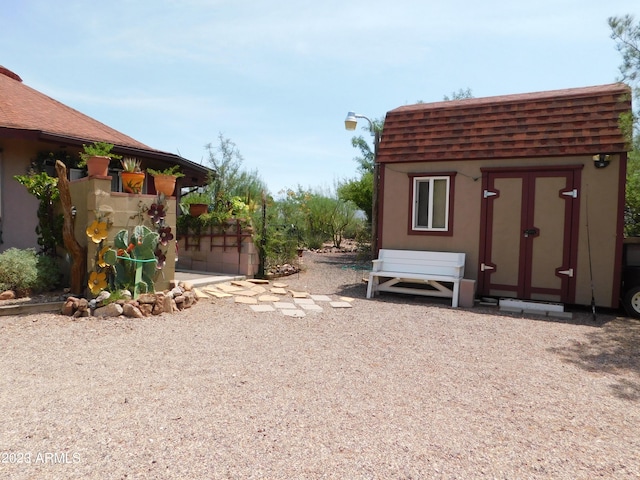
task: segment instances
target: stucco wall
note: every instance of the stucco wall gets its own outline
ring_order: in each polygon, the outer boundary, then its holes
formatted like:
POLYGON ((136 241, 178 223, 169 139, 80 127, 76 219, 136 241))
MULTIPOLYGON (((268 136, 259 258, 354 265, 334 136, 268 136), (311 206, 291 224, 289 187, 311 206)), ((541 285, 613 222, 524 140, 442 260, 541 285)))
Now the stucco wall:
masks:
MULTIPOLYGON (((135 226, 141 223, 137 216, 140 206, 148 207, 156 201, 156 195, 136 194, 130 194, 110 191, 111 185, 111 177, 84 177, 78 180, 70 182, 72 201, 77 210, 75 221, 75 236, 80 245, 87 245, 87 267, 89 272, 94 270, 94 261, 98 249, 98 245, 90 241, 86 234, 86 228, 96 217, 97 211, 111 212, 107 216, 112 222, 106 242, 111 245, 116 234, 123 229, 130 230, 135 226)), ((175 272, 175 240, 171 240, 166 248, 166 265, 157 276, 154 282, 155 287, 158 291, 166 289, 174 278, 175 272)), ((176 229, 176 201, 174 196, 166 199, 167 204, 165 208, 167 215, 165 219, 166 224, 170 226, 175 236, 176 229)), ((143 213, 143 224, 150 226, 148 214, 143 213)))
POLYGON ((38 150, 34 148, 34 144, 26 141, 8 140, 1 140, 0 145, 0 203, 0 212, 2 235, 2 242, 0 246, 0 252, 10 248, 33 248, 38 250, 37 237, 35 230, 38 223, 37 215, 38 201, 35 197, 28 193, 25 187, 19 184, 13 177, 17 175, 23 175, 28 172, 31 160, 36 156, 38 150))
POLYGON ((591 257, 596 303, 601 306, 617 306, 617 299, 612 299, 614 284, 620 280, 614 277, 618 231, 618 188, 621 164, 619 156, 612 156, 610 165, 603 169, 595 169, 592 157, 548 158, 455 162, 397 163, 384 165, 384 182, 381 207, 382 225, 380 248, 428 250, 460 252, 466 252, 465 278, 477 280, 479 265, 480 222, 482 193, 482 168, 571 165, 584 165, 581 175, 580 210, 578 253, 578 261, 576 269, 576 303, 587 305, 591 302, 591 282, 589 272, 589 251, 587 243, 587 197, 588 204, 591 257), (410 186, 409 173, 432 173, 436 172, 456 172, 455 185, 453 228, 453 236, 419 235, 408 235, 410 222, 410 186))

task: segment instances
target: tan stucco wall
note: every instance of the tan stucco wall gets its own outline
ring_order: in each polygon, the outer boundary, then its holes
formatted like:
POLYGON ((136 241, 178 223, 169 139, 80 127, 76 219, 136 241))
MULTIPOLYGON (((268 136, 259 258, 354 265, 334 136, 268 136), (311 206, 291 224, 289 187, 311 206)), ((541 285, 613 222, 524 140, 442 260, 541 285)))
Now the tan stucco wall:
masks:
POLYGON ((466 253, 465 278, 477 280, 478 276, 482 182, 481 168, 574 165, 585 165, 581 171, 580 214, 580 228, 578 250, 578 264, 576 270, 576 303, 587 305, 591 302, 591 283, 589 273, 589 257, 586 232, 586 200, 588 196, 589 224, 592 262, 596 303, 601 306, 617 306, 612 300, 613 284, 619 281, 614 276, 618 214, 618 186, 620 170, 620 158, 612 155, 610 166, 596 170, 591 157, 512 159, 481 161, 385 164, 384 169, 384 183, 381 201, 382 229, 380 248, 428 250, 462 252, 466 253), (408 173, 428 173, 456 171, 453 226, 453 236, 408 235, 410 216, 409 208, 411 191, 408 173))
MULTIPOLYGON (((90 241, 86 234, 87 226, 96 219, 96 211, 111 211, 106 217, 112 221, 105 244, 113 245, 113 239, 118 232, 123 229, 130 230, 140 223, 138 215, 140 204, 147 208, 156 201, 156 195, 136 194, 130 194, 118 192, 111 192, 111 182, 110 177, 102 178, 85 177, 70 183, 72 202, 77 210, 75 222, 75 236, 80 245, 87 245, 87 266, 88 272, 93 271, 98 245, 90 241)), ((157 291, 166 289, 175 276, 175 238, 165 247, 161 248, 166 251, 166 265, 154 280, 154 285, 157 291)), ((165 208, 167 215, 165 221, 171 228, 175 237, 176 229, 176 201, 174 196, 166 199, 167 204, 165 208)), ((150 227, 148 214, 144 213, 142 223, 150 227)))
POLYGON ((33 248, 38 250, 37 237, 35 231, 38 221, 37 216, 38 200, 13 178, 16 175, 23 175, 27 173, 32 159, 36 156, 38 149, 34 147, 33 142, 14 140, 0 139, 0 151, 0 212, 2 235, 2 242, 0 246, 0 252, 10 248, 33 248))

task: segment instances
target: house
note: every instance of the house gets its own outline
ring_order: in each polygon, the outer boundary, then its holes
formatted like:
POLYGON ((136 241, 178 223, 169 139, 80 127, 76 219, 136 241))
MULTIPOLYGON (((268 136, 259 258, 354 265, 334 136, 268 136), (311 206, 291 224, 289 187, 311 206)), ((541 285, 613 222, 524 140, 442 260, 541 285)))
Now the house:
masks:
POLYGON ((377 158, 380 174, 379 193, 378 244, 380 248, 461 252, 466 254, 465 277, 477 281, 477 295, 590 305, 593 292, 597 306, 615 307, 619 306, 627 146, 618 123, 620 114, 631 110, 630 89, 622 83, 602 86, 402 106, 387 113, 377 158))
MULTIPOLYGON (((178 164, 185 176, 179 179, 176 192, 185 187, 205 185, 209 169, 174 154, 156 150, 85 115, 25 85, 18 75, 0 65, 0 251, 13 247, 20 248, 37 247, 36 227, 38 202, 12 177, 27 173, 33 160, 42 152, 65 153, 76 159, 83 145, 98 141, 104 141, 115 145, 113 152, 120 155, 136 157, 141 160, 143 167, 159 170, 178 164)), ((111 161, 112 190, 117 190, 119 178, 118 173, 119 163, 111 161)), ((144 193, 154 194, 152 181, 145 185, 144 193)), ((72 169, 70 173, 73 180, 83 174, 72 169)), ((55 177, 52 161, 48 172, 55 177)))

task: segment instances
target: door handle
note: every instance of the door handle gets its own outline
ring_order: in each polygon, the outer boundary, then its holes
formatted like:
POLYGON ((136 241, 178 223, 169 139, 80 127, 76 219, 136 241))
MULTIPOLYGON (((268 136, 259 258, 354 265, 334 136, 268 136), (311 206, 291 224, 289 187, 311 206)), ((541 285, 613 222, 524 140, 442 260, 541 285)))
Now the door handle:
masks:
POLYGON ((539 232, 540 231, 536 228, 532 228, 530 229, 525 229, 523 232, 525 238, 533 235, 537 235, 539 232))

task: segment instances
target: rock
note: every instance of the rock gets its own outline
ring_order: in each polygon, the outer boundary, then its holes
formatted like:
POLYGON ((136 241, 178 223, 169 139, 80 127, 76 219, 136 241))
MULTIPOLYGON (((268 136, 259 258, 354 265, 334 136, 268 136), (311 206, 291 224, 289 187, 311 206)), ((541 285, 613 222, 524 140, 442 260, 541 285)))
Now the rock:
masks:
POLYGON ((105 300, 107 300, 111 296, 110 292, 109 292, 105 290, 101 291, 95 299, 96 303, 99 304, 103 304, 105 300))
POLYGON ((196 301, 195 294, 191 291, 184 291, 186 292, 182 295, 184 296, 184 300, 183 304, 184 308, 190 308, 196 301))
POLYGON ((126 317, 135 318, 143 318, 144 316, 140 309, 138 307, 131 303, 124 303, 122 306, 122 312, 126 317))
POLYGON ((163 311, 167 313, 173 313, 175 304, 175 302, 172 297, 168 295, 164 297, 163 302, 163 311))
POLYGON ((152 315, 159 315, 163 313, 164 311, 164 301, 160 302, 161 301, 157 301, 154 305, 152 311, 152 315))
POLYGON ((156 301, 156 295, 153 293, 145 293, 140 295, 137 299, 137 301, 141 304, 154 304, 156 301))
POLYGON ((66 300, 61 310, 61 314, 68 316, 71 316, 77 311, 80 300, 77 297, 69 296, 66 300))
POLYGON ((145 317, 151 315, 152 313, 154 304, 148 303, 140 303, 139 308, 142 313, 145 317))
POLYGON ((125 289, 124 289, 120 291, 120 296, 121 294, 122 298, 127 299, 127 300, 132 299, 133 295, 132 294, 129 290, 125 289))
POLYGON ((182 285, 182 289, 183 287, 184 291, 191 291, 193 288, 193 284, 190 282, 183 282, 182 285))
POLYGON ((10 290, 7 290, 0 293, 0 300, 6 300, 15 299, 16 297, 16 295, 14 291, 10 290))
POLYGON ((123 314, 123 307, 116 303, 110 303, 103 307, 97 308, 94 312, 94 316, 101 317, 115 317, 119 316, 123 314))
POLYGON ((169 292, 172 297, 174 298, 183 294, 183 289, 182 289, 179 287, 175 287, 169 292))

